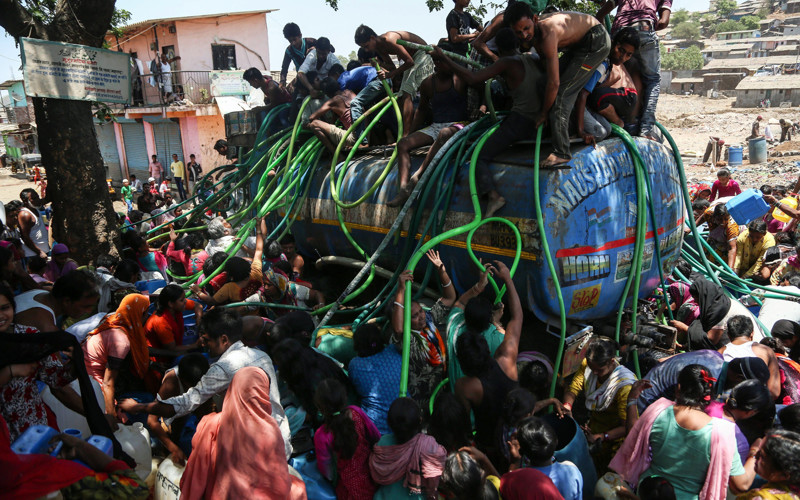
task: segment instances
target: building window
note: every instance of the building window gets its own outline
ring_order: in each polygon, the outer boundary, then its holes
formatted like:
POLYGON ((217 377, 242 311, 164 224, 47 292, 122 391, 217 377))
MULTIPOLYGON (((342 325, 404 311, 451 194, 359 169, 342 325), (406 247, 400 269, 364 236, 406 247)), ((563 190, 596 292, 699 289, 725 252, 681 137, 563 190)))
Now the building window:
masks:
POLYGON ((212 53, 213 69, 216 70, 226 70, 235 69, 237 66, 236 62, 235 45, 225 45, 211 44, 212 53))
POLYGON ((792 93, 792 89, 786 89, 785 92, 785 97, 790 97, 792 93))

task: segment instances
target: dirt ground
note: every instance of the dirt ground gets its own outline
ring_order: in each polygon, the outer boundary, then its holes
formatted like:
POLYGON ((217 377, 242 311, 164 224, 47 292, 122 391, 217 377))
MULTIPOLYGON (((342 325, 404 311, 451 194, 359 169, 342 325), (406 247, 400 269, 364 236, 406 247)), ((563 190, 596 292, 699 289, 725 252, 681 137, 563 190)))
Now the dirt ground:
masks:
MULTIPOLYGON (((15 199, 19 199, 19 195, 20 191, 26 188, 36 188, 33 182, 26 180, 25 176, 21 174, 12 174, 10 168, 0 168, 0 202, 5 203, 15 199)), ((115 212, 126 211, 125 203, 120 201, 115 201, 114 206, 115 212)))
MULTIPOLYGON (((681 96, 669 94, 661 94, 656 117, 671 133, 683 155, 687 176, 690 182, 712 182, 716 180, 715 169, 695 164, 700 162, 710 136, 720 137, 729 145, 742 145, 747 152, 746 138, 757 116, 761 115, 764 119, 761 124, 771 122, 770 128, 776 137, 780 138, 780 127, 776 121, 782 118, 797 122, 800 118, 800 110, 776 108, 763 109, 753 108, 733 108, 734 98, 711 99, 699 96, 681 96)), ((800 173, 800 168, 795 162, 800 161, 800 155, 775 156, 776 152, 800 151, 800 139, 771 147, 768 162, 752 166, 746 158, 741 166, 730 168, 734 177, 743 188, 758 187, 764 184, 794 184, 800 173)))

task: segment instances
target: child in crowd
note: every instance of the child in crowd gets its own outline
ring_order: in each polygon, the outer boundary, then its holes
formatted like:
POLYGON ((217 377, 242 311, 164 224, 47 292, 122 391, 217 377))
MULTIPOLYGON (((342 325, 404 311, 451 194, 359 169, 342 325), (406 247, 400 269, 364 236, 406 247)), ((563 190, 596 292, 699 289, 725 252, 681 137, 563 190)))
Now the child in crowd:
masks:
POLYGON ((709 200, 711 202, 718 198, 721 198, 735 196, 742 192, 738 183, 731 178, 731 174, 728 169, 722 168, 717 173, 718 180, 713 183, 709 200))
POLYGON ((77 264, 74 260, 70 258, 70 252, 68 246, 62 243, 54 245, 51 252, 52 258, 48 263, 44 272, 43 276, 47 281, 54 282, 59 278, 67 274, 72 271, 77 269, 77 264))

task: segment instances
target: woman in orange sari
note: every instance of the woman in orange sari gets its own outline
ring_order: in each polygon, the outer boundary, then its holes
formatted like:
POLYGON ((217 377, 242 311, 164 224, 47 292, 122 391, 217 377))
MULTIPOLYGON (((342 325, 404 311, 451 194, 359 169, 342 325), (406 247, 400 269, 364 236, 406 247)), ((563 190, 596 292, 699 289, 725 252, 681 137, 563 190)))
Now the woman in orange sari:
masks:
POLYGON ((116 415, 114 400, 116 380, 126 359, 130 359, 130 372, 137 378, 143 380, 149 367, 149 358, 143 318, 150 305, 150 301, 146 296, 138 294, 126 295, 116 312, 108 314, 94 330, 89 333, 86 341, 83 345, 85 366, 89 375, 100 383, 104 397, 106 414, 116 415))
POLYGON ((301 479, 290 474, 285 455, 283 439, 277 424, 271 415, 272 409, 269 396, 270 380, 261 368, 247 367, 239 370, 233 378, 225 396, 222 412, 208 415, 202 419, 192 440, 193 449, 181 480, 181 497, 185 500, 241 498, 279 500, 306 500, 305 485, 301 479))

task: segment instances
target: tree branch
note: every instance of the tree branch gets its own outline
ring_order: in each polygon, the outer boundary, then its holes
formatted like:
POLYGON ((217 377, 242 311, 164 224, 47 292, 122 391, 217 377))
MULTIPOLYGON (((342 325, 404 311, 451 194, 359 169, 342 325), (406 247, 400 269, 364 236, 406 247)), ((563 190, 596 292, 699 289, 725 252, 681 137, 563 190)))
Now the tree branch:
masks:
POLYGON ((0 0, 0 24, 18 43, 19 37, 27 37, 40 38, 46 35, 46 31, 41 23, 36 19, 16 0, 0 0))

